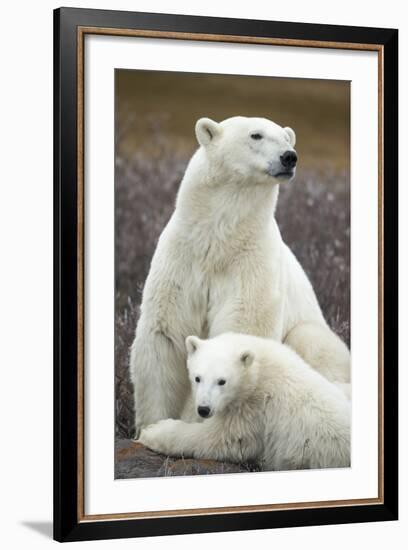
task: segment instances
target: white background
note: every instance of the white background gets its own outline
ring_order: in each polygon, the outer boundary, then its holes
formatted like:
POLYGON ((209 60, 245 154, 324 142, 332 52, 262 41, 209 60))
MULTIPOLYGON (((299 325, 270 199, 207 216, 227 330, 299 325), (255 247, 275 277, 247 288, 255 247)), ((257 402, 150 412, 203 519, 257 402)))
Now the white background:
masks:
MULTIPOLYGON (((51 545, 52 487, 52 10, 58 3, 44 0, 40 3, 19 2, 2 10, 1 56, 2 68, 0 128, 2 140, 2 159, 0 165, 1 282, 0 309, 1 334, 0 361, 3 376, 0 393, 2 449, 1 458, 1 545, 6 548, 46 548, 51 545)), ((256 1, 249 3, 238 0, 222 4, 218 1, 144 0, 139 2, 107 1, 66 4, 87 7, 149 11, 355 25, 400 27, 400 97, 408 97, 407 65, 408 25, 402 1, 390 0, 386 3, 372 3, 349 1, 330 3, 316 0, 275 3, 256 1)), ((346 546, 370 545, 373 550, 391 546, 397 549, 405 548, 408 534, 407 472, 400 468, 401 499, 400 521, 396 523, 318 527, 171 537, 151 539, 86 543, 87 548, 99 547, 186 548, 269 546, 287 548, 342 549, 346 546)), ((408 216, 401 210, 407 203, 408 169, 400 165, 401 257, 400 281, 408 280, 407 234, 408 216)), ((407 385, 407 369, 401 368, 400 385, 402 398, 400 407, 401 465, 408 464, 407 425, 407 398, 403 392, 407 385)), ((407 287, 400 284, 401 312, 401 367, 407 364, 407 287)), ((400 152, 407 151, 408 144, 405 127, 408 122, 406 104, 400 103, 400 152)), ((85 543, 77 543, 76 547, 85 547, 85 543)))
POLYGON ((85 431, 88 435, 85 442, 85 514, 98 514, 274 503, 368 498, 377 496, 377 432, 378 428, 377 397, 377 342, 378 320, 376 295, 378 286, 377 205, 377 157, 377 100, 378 58, 376 52, 363 52, 267 46, 140 39, 105 36, 90 36, 85 39, 85 136, 86 163, 85 182, 87 268, 85 286, 86 302, 85 325, 85 431), (114 314, 114 257, 106 252, 114 249, 114 184, 114 67, 142 68, 179 71, 194 70, 201 73, 258 74, 286 77, 323 78, 349 80, 351 84, 351 273, 352 380, 353 400, 358 406, 352 407, 352 468, 289 472, 267 472, 243 475, 178 477, 113 481, 114 468, 114 395, 111 388, 114 375, 114 342, 112 321, 114 314))

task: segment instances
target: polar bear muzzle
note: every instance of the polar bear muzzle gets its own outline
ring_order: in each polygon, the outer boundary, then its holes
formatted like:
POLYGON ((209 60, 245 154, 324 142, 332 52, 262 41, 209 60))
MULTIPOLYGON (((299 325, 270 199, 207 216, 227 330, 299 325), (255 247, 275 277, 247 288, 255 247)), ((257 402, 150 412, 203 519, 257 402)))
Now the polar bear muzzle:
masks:
POLYGON ((296 166, 297 162, 297 156, 296 151, 292 150, 287 150, 282 156, 281 154, 280 160, 283 167, 288 170, 291 170, 296 166))

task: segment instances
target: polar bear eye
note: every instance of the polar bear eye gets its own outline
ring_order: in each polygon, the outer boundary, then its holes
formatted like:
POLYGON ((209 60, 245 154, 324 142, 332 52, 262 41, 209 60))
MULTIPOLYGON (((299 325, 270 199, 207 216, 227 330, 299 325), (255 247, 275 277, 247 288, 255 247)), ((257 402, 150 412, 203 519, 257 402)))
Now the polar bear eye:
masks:
POLYGON ((226 380, 225 379, 221 379, 218 381, 218 385, 221 386, 225 385, 226 384, 226 380))
POLYGON ((250 137, 255 140, 259 140, 263 138, 263 136, 259 133, 252 133, 250 137))
POLYGON ((201 380, 199 376, 196 376, 195 379, 195 380, 198 384, 201 380))

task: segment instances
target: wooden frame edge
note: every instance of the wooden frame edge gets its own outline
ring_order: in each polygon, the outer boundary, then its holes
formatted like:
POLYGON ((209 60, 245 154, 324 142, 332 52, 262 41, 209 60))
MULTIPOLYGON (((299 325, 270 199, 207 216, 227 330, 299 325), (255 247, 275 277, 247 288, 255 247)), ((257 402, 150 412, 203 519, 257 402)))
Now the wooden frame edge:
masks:
POLYGON ((77 498, 77 519, 80 524, 96 521, 177 517, 259 512, 278 510, 293 510, 371 505, 384 504, 384 465, 383 460, 384 400, 383 383, 384 375, 383 352, 383 207, 383 79, 384 75, 383 62, 384 45, 325 41, 226 35, 133 29, 122 29, 106 27, 77 26, 77 168, 78 198, 77 208, 78 224, 77 236, 78 256, 77 274, 78 294, 78 386, 77 390, 78 406, 78 427, 77 456, 78 463, 77 498), (84 41, 87 34, 186 40, 269 45, 374 51, 378 53, 378 216, 379 255, 378 272, 379 279, 378 290, 379 336, 378 349, 378 428, 378 497, 373 498, 295 503, 187 509, 89 515, 85 515, 84 482, 84 311, 84 129, 84 41))
POLYGON ((78 249, 77 270, 77 278, 78 298, 77 311, 78 329, 77 372, 78 380, 77 393, 78 405, 77 428, 78 433, 77 450, 78 471, 77 486, 77 498, 78 522, 84 514, 85 507, 84 494, 85 490, 84 467, 84 349, 85 342, 84 329, 84 306, 85 302, 84 285, 85 251, 84 230, 85 217, 84 160, 84 46, 84 35, 79 32, 77 44, 77 184, 78 188, 77 211, 77 245, 78 249))
POLYGON ((379 44, 368 44, 348 42, 342 42, 315 40, 294 39, 259 37, 234 35, 199 33, 176 31, 142 30, 144 29, 122 29, 106 27, 78 26, 78 34, 90 34, 133 37, 185 40, 249 44, 287 46, 321 48, 378 51, 383 47, 379 44))
POLYGON ((171 510, 104 514, 94 514, 84 515, 78 520, 81 523, 96 521, 137 519, 148 519, 157 518, 207 516, 216 515, 224 515, 236 513, 246 513, 276 511, 281 510, 286 511, 291 510, 314 509, 372 505, 384 504, 380 498, 367 498, 365 499, 323 501, 290 503, 283 503, 260 505, 234 506, 226 507, 177 509, 171 510))
POLYGON ((384 150, 383 146, 384 132, 383 81, 384 83, 384 48, 382 45, 378 52, 378 223, 378 334, 378 489, 379 497, 384 503, 384 332, 383 328, 384 324, 384 212, 384 169, 383 156, 384 150))

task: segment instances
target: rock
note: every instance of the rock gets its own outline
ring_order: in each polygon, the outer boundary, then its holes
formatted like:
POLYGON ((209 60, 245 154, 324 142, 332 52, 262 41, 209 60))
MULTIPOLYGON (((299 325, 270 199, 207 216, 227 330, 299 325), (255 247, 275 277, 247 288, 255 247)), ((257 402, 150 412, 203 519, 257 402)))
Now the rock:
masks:
POLYGON ((128 439, 117 439, 115 449, 115 479, 125 479, 141 477, 157 477, 168 476, 197 475, 220 474, 259 471, 259 467, 255 464, 235 464, 206 459, 198 459, 169 457, 161 454, 156 453, 139 443, 128 439))

